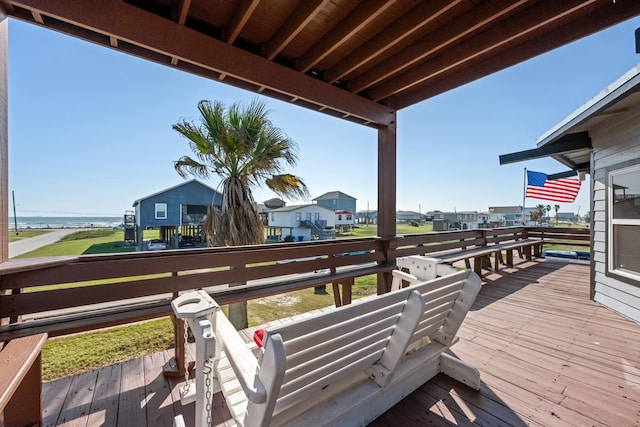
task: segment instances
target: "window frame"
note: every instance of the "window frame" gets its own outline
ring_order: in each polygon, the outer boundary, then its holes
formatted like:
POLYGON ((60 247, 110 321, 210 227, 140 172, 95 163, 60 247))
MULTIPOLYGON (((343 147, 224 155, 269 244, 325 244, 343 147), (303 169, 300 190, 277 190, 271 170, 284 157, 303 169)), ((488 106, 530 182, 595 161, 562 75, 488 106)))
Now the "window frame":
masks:
POLYGON ((627 165, 623 167, 613 167, 607 170, 607 201, 606 205, 607 209, 607 258, 606 260, 607 272, 627 282, 640 286, 640 273, 636 273, 625 270, 617 269, 614 263, 615 257, 614 225, 619 225, 640 227, 640 218, 636 219, 614 218, 614 213, 613 204, 615 200, 613 190, 613 181, 616 176, 636 172, 640 172, 640 162, 635 164, 627 165))
POLYGON ((168 219, 168 208, 167 203, 155 203, 154 208, 154 216, 156 220, 164 220, 168 219), (163 206, 164 208, 164 216, 160 216, 159 213, 160 209, 158 208, 163 206))

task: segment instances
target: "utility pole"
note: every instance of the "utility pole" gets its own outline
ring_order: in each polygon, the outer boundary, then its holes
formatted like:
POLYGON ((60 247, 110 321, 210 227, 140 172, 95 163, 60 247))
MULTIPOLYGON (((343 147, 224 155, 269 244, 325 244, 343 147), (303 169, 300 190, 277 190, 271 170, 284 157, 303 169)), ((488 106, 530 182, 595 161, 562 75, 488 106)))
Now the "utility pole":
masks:
POLYGON ((17 236, 19 234, 18 230, 17 221, 16 211, 15 202, 15 195, 13 189, 12 192, 13 209, 14 217, 14 222, 15 232, 17 236))

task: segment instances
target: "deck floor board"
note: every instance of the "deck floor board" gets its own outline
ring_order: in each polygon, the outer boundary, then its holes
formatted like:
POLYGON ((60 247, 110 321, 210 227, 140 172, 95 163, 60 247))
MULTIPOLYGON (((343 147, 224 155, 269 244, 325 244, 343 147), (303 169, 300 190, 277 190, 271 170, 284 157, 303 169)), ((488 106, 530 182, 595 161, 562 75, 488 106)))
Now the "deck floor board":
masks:
MULTIPOLYGON (((525 261, 483 276, 484 285, 459 333, 460 341, 452 348, 455 355, 481 369, 481 391, 475 391, 441 374, 408 396, 373 422, 371 426, 437 426, 441 425, 478 426, 640 426, 640 325, 633 322, 589 300, 589 264, 560 261, 525 261)), ((183 378, 164 378, 161 367, 171 358, 171 352, 166 351, 43 384, 43 409, 44 425, 129 426, 170 426, 174 414, 183 413, 188 426, 193 423, 194 404, 183 407, 179 401, 179 389, 183 383, 183 378)), ((219 394, 214 397, 213 425, 231 426, 229 411, 219 394)), ((245 340, 250 341, 255 327, 242 332, 245 340)), ((186 353, 192 357, 192 347, 186 353)))

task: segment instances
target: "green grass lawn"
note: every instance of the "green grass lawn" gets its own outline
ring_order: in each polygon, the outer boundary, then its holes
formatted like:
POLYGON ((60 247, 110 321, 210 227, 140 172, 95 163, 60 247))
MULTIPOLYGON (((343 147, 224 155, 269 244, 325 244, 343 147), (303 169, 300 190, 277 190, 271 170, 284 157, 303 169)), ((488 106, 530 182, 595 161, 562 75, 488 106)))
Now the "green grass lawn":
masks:
POLYGON ((30 252, 20 255, 19 258, 24 258, 73 255, 127 252, 135 251, 135 248, 129 247, 124 247, 124 235, 122 230, 91 230, 87 231, 81 231, 67 235, 57 242, 53 244, 42 247, 30 252))
MULTIPOLYGON (((432 225, 430 224, 421 224, 417 227, 407 224, 396 224, 396 233, 399 235, 428 233, 433 232, 432 225)), ((346 238, 369 237, 377 236, 377 226, 373 224, 368 225, 360 225, 358 228, 354 228, 352 232, 342 236, 342 237, 346 238)))
POLYGON ((27 238, 34 237, 51 232, 50 230, 32 229, 25 230, 18 230, 18 233, 12 230, 9 230, 9 242, 13 242, 27 238))

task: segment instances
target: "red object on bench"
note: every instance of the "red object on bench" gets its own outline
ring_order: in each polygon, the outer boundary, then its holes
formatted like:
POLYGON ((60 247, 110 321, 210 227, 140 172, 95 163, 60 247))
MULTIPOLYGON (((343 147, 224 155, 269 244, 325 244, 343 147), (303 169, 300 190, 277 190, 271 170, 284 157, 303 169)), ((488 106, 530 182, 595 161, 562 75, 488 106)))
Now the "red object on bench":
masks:
POLYGON ((262 348, 262 346, 264 335, 265 330, 262 328, 255 330, 253 337, 254 342, 258 345, 259 348, 262 348))

